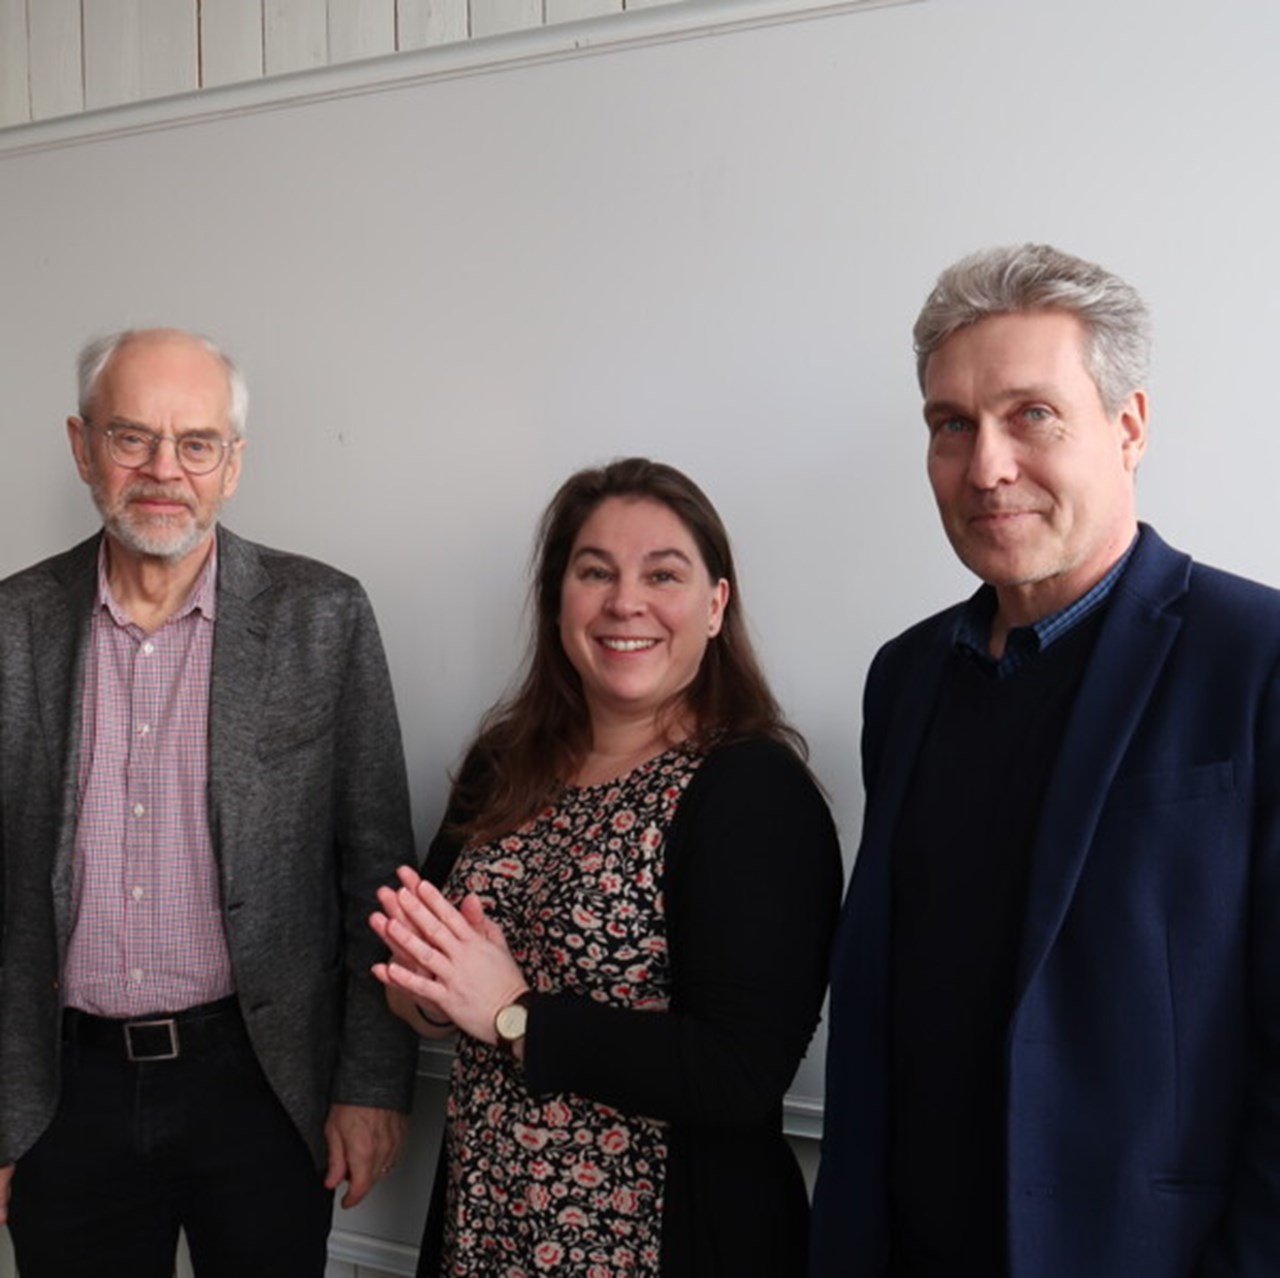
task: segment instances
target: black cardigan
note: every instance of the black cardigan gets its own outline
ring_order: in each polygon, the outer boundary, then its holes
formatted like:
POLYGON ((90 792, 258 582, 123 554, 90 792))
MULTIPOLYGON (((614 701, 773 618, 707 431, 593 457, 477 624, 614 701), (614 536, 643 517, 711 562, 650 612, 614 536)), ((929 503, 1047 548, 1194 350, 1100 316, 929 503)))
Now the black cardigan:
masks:
MULTIPOLYGON (((531 1013, 523 1068, 531 1094, 573 1092, 633 1113, 667 1120, 671 1123, 662 1233, 663 1278, 788 1278, 806 1271, 808 1205, 801 1174, 781 1131, 782 1099, 817 1024, 841 886, 840 847, 826 803, 805 768, 790 750, 770 741, 748 741, 714 749, 689 782, 667 835, 664 884, 672 981, 670 1011, 663 1013, 618 1008, 570 995, 540 995, 531 1013)), ((419 1278, 438 1274, 447 1153, 441 1160, 424 1238, 419 1278)), ((426 877, 443 884, 459 852, 458 842, 439 833, 423 866, 426 877)))

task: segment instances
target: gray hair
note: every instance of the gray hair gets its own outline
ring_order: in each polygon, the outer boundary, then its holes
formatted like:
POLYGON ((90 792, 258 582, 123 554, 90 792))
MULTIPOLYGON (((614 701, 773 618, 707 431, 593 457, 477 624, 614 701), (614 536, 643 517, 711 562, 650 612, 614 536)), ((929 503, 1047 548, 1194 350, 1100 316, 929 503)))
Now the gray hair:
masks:
POLYGON ((229 393, 229 422, 234 439, 242 439, 245 434, 249 398, 247 385, 241 372, 233 360, 211 340, 203 335, 182 330, 127 329, 89 341, 80 352, 77 360, 79 416, 88 419, 100 380, 111 358, 124 347, 134 342, 147 340, 163 332, 188 337, 220 362, 227 376, 229 393))
POLYGON ((1029 244, 984 250, 965 257, 942 272, 917 319, 913 331, 918 380, 923 391, 928 358, 958 330, 993 315, 1040 310, 1060 310, 1078 318, 1087 333, 1086 362, 1108 413, 1116 412, 1128 395, 1146 383, 1151 339, 1148 309, 1136 289, 1100 266, 1045 245, 1029 244))

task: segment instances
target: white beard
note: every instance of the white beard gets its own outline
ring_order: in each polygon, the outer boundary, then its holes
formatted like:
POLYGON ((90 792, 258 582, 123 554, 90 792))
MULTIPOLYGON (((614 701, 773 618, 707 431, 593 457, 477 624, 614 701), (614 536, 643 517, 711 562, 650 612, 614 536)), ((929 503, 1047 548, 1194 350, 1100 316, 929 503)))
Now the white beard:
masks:
POLYGON ((202 542, 216 521, 218 506, 203 520, 198 518, 188 494, 170 492, 161 486, 139 482, 126 486, 112 502, 107 499, 96 476, 91 485, 92 496, 108 533, 124 548, 140 556, 176 562, 184 558, 202 542), (139 494, 183 502, 187 507, 187 514, 146 517, 140 520, 131 515, 129 500, 139 494))

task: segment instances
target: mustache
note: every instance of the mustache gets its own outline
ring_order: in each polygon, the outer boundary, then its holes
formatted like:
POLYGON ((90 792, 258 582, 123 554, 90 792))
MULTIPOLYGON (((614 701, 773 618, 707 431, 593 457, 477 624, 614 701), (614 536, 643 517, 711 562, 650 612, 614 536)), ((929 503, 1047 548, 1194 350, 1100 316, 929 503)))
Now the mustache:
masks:
POLYGON ((139 501, 160 501, 180 504, 190 511, 194 509, 190 494, 180 488, 173 488, 143 481, 130 484, 124 488, 121 495, 125 502, 139 501))

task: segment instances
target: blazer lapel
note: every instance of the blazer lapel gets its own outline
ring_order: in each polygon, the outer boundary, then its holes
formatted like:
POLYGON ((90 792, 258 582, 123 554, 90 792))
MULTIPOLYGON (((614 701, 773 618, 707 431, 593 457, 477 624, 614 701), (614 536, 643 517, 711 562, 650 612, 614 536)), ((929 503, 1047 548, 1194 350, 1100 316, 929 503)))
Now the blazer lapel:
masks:
POLYGON ((839 967, 857 970, 861 975, 858 998, 863 1004, 857 1016, 870 1016, 879 1024, 887 1014, 892 908, 892 870, 894 838, 917 757, 935 706, 953 635, 955 611, 943 615, 934 631, 926 637, 908 672, 880 743, 867 743, 877 751, 869 761, 870 790, 861 839, 848 894, 849 903, 841 925, 839 967), (860 957, 856 964, 845 963, 841 956, 855 950, 860 957))
POLYGON ((82 734, 81 708, 84 671, 97 584, 98 535, 75 547, 58 564, 56 572, 63 589, 34 606, 30 614, 31 639, 41 740, 45 751, 44 768, 53 785, 61 790, 57 833, 51 876, 60 950, 64 943, 69 926, 79 782, 79 751, 82 734))
POLYGON ((863 841, 863 849, 874 849, 878 855, 888 858, 914 766, 937 701, 954 628, 953 613, 948 613, 929 641, 929 646, 910 673, 910 682, 896 706, 876 761, 875 798, 868 809, 863 841))
POLYGON ((271 583, 252 544, 219 527, 216 611, 209 705, 208 813, 213 846, 221 864, 227 847, 239 846, 233 824, 244 810, 254 783, 259 715, 267 666, 269 627, 260 602, 271 583))
POLYGON ((96 562, 98 537, 75 548, 58 572, 64 589, 35 605, 31 613, 31 641, 42 735, 48 756, 46 761, 52 776, 70 775, 74 771, 69 751, 80 739, 78 713, 89 629, 96 592, 96 562))
POLYGON ((1132 560, 1115 589, 1069 719, 1042 808, 1032 861, 1015 991, 1015 1008, 1041 967, 1061 927, 1083 869, 1096 825, 1116 774, 1182 623, 1168 607, 1185 593, 1191 560, 1170 548, 1145 526, 1132 560))

